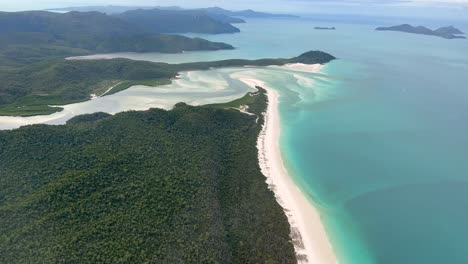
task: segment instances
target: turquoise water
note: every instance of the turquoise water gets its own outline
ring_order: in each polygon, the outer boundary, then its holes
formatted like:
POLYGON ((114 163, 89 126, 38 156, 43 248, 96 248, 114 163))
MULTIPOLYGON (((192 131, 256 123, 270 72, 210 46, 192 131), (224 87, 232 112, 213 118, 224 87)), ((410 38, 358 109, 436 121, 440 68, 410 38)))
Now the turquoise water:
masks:
MULTIPOLYGON (((256 69, 243 74, 254 74, 280 92, 280 108, 282 130, 281 147, 288 167, 301 187, 324 215, 325 224, 341 263, 361 264, 372 263, 394 264, 417 263, 468 263, 468 40, 448 40, 432 37, 393 32, 377 32, 372 29, 377 26, 402 23, 407 21, 366 22, 363 18, 358 23, 326 22, 303 19, 299 20, 252 20, 241 26, 242 33, 233 35, 201 36, 211 40, 227 42, 239 48, 233 51, 205 52, 192 52, 176 55, 149 54, 139 55, 142 59, 171 62, 200 61, 236 58, 291 57, 306 51, 318 49, 328 52, 340 59, 325 66, 321 74, 294 73, 288 74, 284 71, 256 69), (337 31, 314 31, 313 26, 337 26, 337 31)), ((455 24, 468 32, 468 25, 455 24)), ((446 25, 433 21, 429 24, 446 25)))
POLYGON ((468 263, 468 41, 452 41, 431 37, 388 32, 375 32, 373 24, 318 23, 309 21, 252 21, 243 28, 245 32, 237 36, 219 36, 211 39, 224 40, 239 47, 238 55, 249 57, 293 56, 306 50, 317 49, 329 52, 341 59, 326 66, 322 73, 326 76, 310 75, 315 85, 311 88, 296 85, 294 80, 271 75, 269 83, 281 91, 282 147, 289 168, 303 188, 325 214, 327 229, 342 263, 468 263), (338 31, 313 31, 313 25, 337 25, 338 31))

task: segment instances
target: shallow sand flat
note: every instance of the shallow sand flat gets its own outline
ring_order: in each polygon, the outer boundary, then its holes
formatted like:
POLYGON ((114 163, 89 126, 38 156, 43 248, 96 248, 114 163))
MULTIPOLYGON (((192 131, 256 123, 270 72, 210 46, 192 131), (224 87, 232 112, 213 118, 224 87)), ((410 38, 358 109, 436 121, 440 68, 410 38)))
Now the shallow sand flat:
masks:
POLYGON ((294 71, 310 73, 318 73, 322 67, 324 65, 318 64, 312 64, 294 63, 290 63, 292 64, 288 64, 281 66, 268 66, 272 68, 277 68, 286 69, 294 71))
POLYGON ((99 97, 94 97, 90 100, 83 102, 61 106, 63 111, 48 115, 24 117, 0 116, 0 130, 13 129, 32 124, 48 124, 57 125, 64 124, 70 119, 77 115, 89 114, 97 112, 103 112, 111 114, 132 110, 140 111, 147 110, 151 108, 159 108, 168 110, 181 101, 191 105, 199 105, 215 103, 222 103, 231 101, 241 97, 252 89, 244 84, 240 85, 233 85, 225 79, 230 76, 222 70, 210 70, 208 71, 202 71, 182 72, 178 79, 173 80, 172 84, 156 87, 152 87, 137 85, 115 94, 99 97))

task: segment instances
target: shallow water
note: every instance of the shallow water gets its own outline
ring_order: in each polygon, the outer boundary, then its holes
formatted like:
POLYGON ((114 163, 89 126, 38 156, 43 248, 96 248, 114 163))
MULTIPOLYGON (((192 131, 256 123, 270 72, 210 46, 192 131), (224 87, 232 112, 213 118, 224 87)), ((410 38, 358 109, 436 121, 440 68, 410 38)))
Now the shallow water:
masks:
MULTIPOLYGON (((188 52, 181 54, 126 54, 130 58, 175 63, 191 61, 206 61, 233 58, 294 57, 305 51, 318 49, 329 52, 340 59, 323 68, 321 74, 302 73, 270 68, 235 68, 192 73, 173 87, 151 88, 135 87, 107 98, 110 112, 116 112, 122 104, 132 104, 132 100, 148 100, 152 102, 131 107, 169 106, 176 101, 203 103, 203 98, 235 98, 249 89, 236 80, 240 77, 257 77, 280 92, 280 109, 282 128, 281 148, 288 167, 301 187, 315 205, 321 209, 331 239, 342 263, 362 264, 371 263, 468 263, 468 191, 468 40, 452 40, 394 32, 377 32, 372 29, 378 26, 402 23, 406 21, 387 21, 381 24, 362 21, 353 25, 341 21, 287 20, 251 20, 240 26, 243 33, 231 35, 192 35, 232 44, 239 48, 231 51, 205 52, 188 52), (316 31, 313 26, 337 26, 337 31, 316 31), (227 84, 232 87, 216 91, 227 84)), ((99 109, 83 104, 79 111, 91 112, 99 109)), ((466 30, 468 26, 456 24, 466 30)))
POLYGON ((230 80, 229 75, 231 70, 227 69, 223 71, 204 71, 184 72, 179 75, 178 79, 173 80, 172 84, 157 87, 139 86, 134 86, 128 89, 118 93, 97 98, 89 101, 62 106, 65 110, 50 115, 27 117, 12 117, 0 116, 0 129, 12 129, 23 125, 32 124, 52 124, 56 125, 63 124, 74 116, 99 112, 104 112, 112 114, 125 111, 134 110, 146 110, 153 108, 171 109, 177 102, 185 102, 191 105, 228 102, 243 96, 247 92, 252 90, 249 87, 237 80, 230 80))

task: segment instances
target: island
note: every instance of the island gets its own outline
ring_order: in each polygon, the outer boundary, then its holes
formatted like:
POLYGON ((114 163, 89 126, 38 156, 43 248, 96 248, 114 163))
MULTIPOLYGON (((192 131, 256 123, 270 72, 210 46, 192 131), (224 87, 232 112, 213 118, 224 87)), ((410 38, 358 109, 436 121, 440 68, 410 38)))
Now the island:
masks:
POLYGON ((336 30, 336 28, 334 27, 316 27, 313 29, 320 30, 336 30))
POLYGON ((378 31, 393 31, 404 32, 408 33, 435 36, 447 39, 464 39, 467 37, 459 35, 465 34, 462 31, 452 26, 442 27, 435 30, 432 30, 426 27, 422 26, 417 26, 417 27, 407 24, 395 26, 389 27, 379 27, 375 29, 378 31))

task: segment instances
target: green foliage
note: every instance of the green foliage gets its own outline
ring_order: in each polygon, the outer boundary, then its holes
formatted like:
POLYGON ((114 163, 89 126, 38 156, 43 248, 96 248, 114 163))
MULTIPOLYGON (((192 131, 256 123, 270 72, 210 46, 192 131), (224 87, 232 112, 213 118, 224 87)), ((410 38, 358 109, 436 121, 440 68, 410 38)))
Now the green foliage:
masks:
MULTIPOLYGON (((7 25, 0 27, 0 65, 15 67, 52 58, 100 53, 123 52, 161 52, 174 53, 183 51, 233 49, 232 45, 212 42, 202 39, 171 35, 160 35, 140 24, 130 23, 115 16, 111 16, 96 12, 71 12, 63 14, 41 11, 30 11, 26 12, 0 12, 0 25, 7 25)), ((173 21, 160 21, 159 26, 170 28, 173 21)), ((182 24, 187 22, 183 16, 172 18, 182 24)), ((203 21, 198 24, 189 23, 191 27, 203 27, 203 21)))
MULTIPOLYGON (((95 61, 85 60, 81 61, 61 60, 54 60, 33 64, 29 66, 2 72, 0 70, 0 79, 2 79, 0 86, 0 114, 6 115, 12 113, 10 109, 18 109, 14 114, 16 115, 23 110, 30 109, 34 106, 60 105, 77 102, 89 99, 91 94, 105 81, 111 81, 115 82, 128 80, 133 82, 124 82, 119 85, 114 92, 122 90, 122 87, 128 88, 131 84, 167 84, 169 79, 175 76, 177 72, 167 68, 165 64, 157 64, 148 62, 118 59, 114 60, 103 60, 95 61)), ((28 114, 32 111, 25 111, 24 114, 28 114)))
POLYGON ((13 34, 0 35, 0 63, 5 66, 16 67, 21 66, 54 58, 59 58, 104 53, 127 52, 152 52, 175 53, 186 51, 207 50, 234 49, 231 45, 222 43, 212 42, 199 38, 190 38, 182 36, 172 35, 155 35, 143 34, 137 35, 133 34, 126 36, 96 36, 92 35, 74 36, 64 36, 63 39, 58 39, 47 33, 11 33, 13 34))
POLYGON ((141 9, 137 10, 133 10, 117 15, 121 19, 141 28, 146 31, 154 33, 204 33, 209 34, 232 33, 240 32, 240 30, 228 23, 234 21, 239 22, 239 20, 222 15, 210 14, 200 10, 180 10, 141 9))
POLYGON ((66 122, 68 123, 66 124, 75 124, 86 123, 95 121, 109 117, 113 116, 111 115, 110 114, 101 112, 97 112, 97 113, 82 115, 74 117, 66 122))
POLYGON ((153 87, 171 84, 172 81, 169 79, 154 79, 152 80, 148 80, 130 81, 126 81, 122 82, 117 85, 110 91, 105 95, 109 95, 114 94, 116 93, 127 89, 130 87, 137 85, 141 85, 153 87))
POLYGON ((40 103, 35 101, 30 104, 25 104, 20 101, 15 103, 7 105, 0 106, 0 115, 3 116, 23 116, 23 117, 39 115, 47 115, 62 111, 64 109, 60 107, 52 107, 47 105, 41 104, 37 104, 40 103))
MULTIPOLYGON (((155 109, 143 112, 128 112, 115 115, 97 114, 79 117, 62 126, 35 125, 0 133, 0 263, 240 263, 295 263, 294 249, 289 237, 290 227, 283 211, 268 188, 258 166, 256 142, 263 120, 232 110, 226 110, 209 107, 193 107, 179 103, 173 111, 166 111, 155 109)), ((257 113, 264 111, 267 99, 262 89, 249 106, 257 113)))
POLYGON ((100 60, 66 60, 58 59, 37 63, 24 67, 0 71, 0 78, 2 82, 0 86, 0 115, 33 115, 35 109, 40 106, 36 114, 42 114, 46 111, 59 111, 58 107, 53 109, 46 105, 62 105, 90 99, 90 94, 103 90, 102 83, 121 83, 112 89, 111 94, 139 84, 153 86, 168 84, 171 78, 175 77, 179 71, 198 70, 205 70, 216 67, 231 67, 249 65, 259 66, 274 65, 283 65, 289 63, 298 62, 310 64, 317 63, 326 63, 335 58, 327 53, 316 51, 312 51, 290 59, 232 60, 178 64, 170 64, 128 60, 124 59, 100 60), (28 100, 24 98, 32 98, 37 100, 28 100))
POLYGON ((335 57, 327 53, 320 51, 311 51, 304 53, 299 56, 295 58, 291 59, 289 63, 294 63, 313 64, 317 64, 317 63, 321 64, 325 64, 336 59, 335 57))
POLYGON ((211 104, 207 105, 207 106, 215 108, 227 109, 232 108, 238 108, 244 105, 249 105, 253 103, 255 99, 254 95, 257 93, 250 92, 240 98, 227 103, 211 104))

